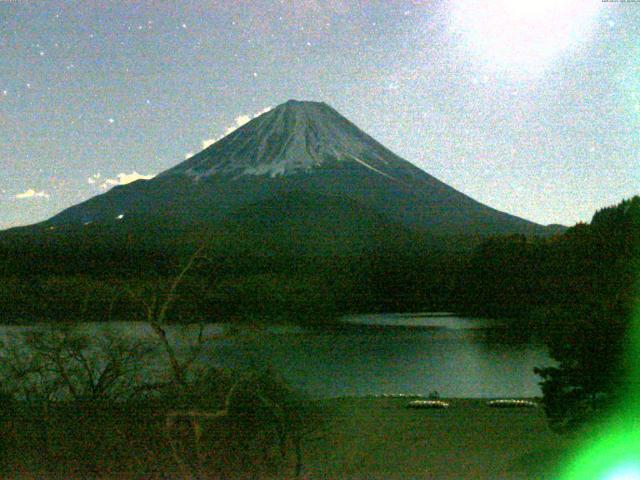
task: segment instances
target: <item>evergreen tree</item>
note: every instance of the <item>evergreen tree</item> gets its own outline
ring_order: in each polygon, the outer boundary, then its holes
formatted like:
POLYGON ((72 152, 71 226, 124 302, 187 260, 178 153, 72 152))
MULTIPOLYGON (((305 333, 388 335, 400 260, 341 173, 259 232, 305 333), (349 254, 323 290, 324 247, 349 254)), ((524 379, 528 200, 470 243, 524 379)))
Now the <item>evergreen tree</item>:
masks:
MULTIPOLYGON (((571 430, 602 413, 606 408, 615 404, 623 391, 628 369, 626 351, 631 341, 629 337, 640 263, 640 197, 635 197, 616 206, 596 212, 590 225, 579 225, 566 233, 560 245, 559 259, 566 265, 563 273, 579 274, 574 269, 579 267, 580 284, 591 287, 576 289, 573 301, 557 305, 546 337, 551 356, 559 363, 556 367, 535 369, 541 377, 545 409, 552 428, 561 431, 571 430)), ((567 282, 570 277, 565 277, 563 281, 567 282)))

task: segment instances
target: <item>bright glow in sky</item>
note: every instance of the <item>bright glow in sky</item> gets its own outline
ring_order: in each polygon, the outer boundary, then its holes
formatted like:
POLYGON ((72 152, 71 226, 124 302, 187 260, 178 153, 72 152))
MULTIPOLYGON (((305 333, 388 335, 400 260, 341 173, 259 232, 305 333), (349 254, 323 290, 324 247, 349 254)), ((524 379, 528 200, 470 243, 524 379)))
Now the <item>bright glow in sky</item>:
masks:
POLYGON ((452 3, 452 31, 461 33, 465 39, 466 46, 488 64, 495 67, 507 69, 515 75, 534 75, 539 73, 563 51, 585 39, 593 28, 597 14, 600 12, 602 3, 598 1, 572 0, 460 0, 452 3))
POLYGON ((607 475, 603 480, 640 480, 640 465, 636 463, 626 464, 616 468, 607 475))

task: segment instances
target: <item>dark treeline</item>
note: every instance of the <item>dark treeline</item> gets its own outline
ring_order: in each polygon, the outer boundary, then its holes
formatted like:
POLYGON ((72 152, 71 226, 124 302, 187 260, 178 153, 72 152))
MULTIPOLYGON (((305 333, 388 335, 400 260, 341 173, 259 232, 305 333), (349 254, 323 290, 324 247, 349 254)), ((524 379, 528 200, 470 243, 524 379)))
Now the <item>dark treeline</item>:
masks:
MULTIPOLYGON (((410 238, 375 239, 369 244, 355 242, 339 253, 315 248, 293 253, 291 243, 297 241, 279 235, 265 242, 250 231, 239 237, 236 232, 201 231, 196 235, 189 232, 170 238, 160 231, 108 232, 84 229, 80 231, 48 232, 43 235, 10 235, 0 241, 0 319, 5 322, 81 320, 93 321, 142 319, 144 312, 138 299, 166 291, 175 275, 199 247, 205 246, 201 257, 181 284, 172 315, 173 321, 235 321, 265 319, 300 322, 330 321, 343 313, 382 311, 408 311, 450 308, 463 259, 459 256, 464 240, 456 239, 456 249, 436 248, 434 241, 416 234, 410 238)), ((384 231, 381 236, 393 235, 394 231, 384 231)))
POLYGON ((294 252, 295 240, 282 235, 265 239, 250 232, 200 230, 197 235, 188 230, 167 236, 162 226, 126 231, 104 231, 94 227, 73 231, 54 231, 39 235, 21 234, 5 235, 0 241, 0 317, 1 321, 118 320, 142 319, 144 312, 137 298, 166 291, 172 279, 199 246, 206 245, 202 256, 181 285, 172 317, 175 321, 234 321, 258 318, 305 322, 330 320, 343 313, 389 311, 445 310, 477 315, 508 317, 532 327, 544 327, 555 312, 572 310, 577 305, 630 300, 634 253, 638 232, 632 213, 638 210, 638 197, 595 213, 591 224, 580 224, 552 237, 501 236, 483 240, 458 239, 438 240, 412 232, 396 239, 393 232, 384 232, 370 244, 353 242, 348 248, 323 251, 317 248, 294 252))
POLYGON ((551 318, 554 312, 570 311, 582 306, 609 304, 630 305, 633 295, 634 277, 637 273, 639 229, 638 220, 640 205, 640 197, 635 197, 616 206, 597 211, 590 224, 579 223, 562 234, 545 239, 516 236, 501 237, 488 240, 475 249, 460 281, 459 289, 464 297, 465 311, 493 316, 525 317, 535 322, 551 318))
POLYGON ((640 272, 640 196, 597 212, 589 225, 578 225, 565 234, 556 247, 560 262, 556 262, 561 282, 575 282, 565 287, 567 296, 548 315, 546 340, 551 356, 558 362, 557 366, 536 370, 542 378, 545 409, 552 428, 562 431, 571 430, 609 410, 623 405, 625 392, 637 398, 638 382, 632 372, 637 360, 638 338, 633 338, 634 309, 638 298, 638 276, 640 272))
MULTIPOLYGON (((174 321, 230 321, 265 318, 307 322, 330 320, 343 313, 379 311, 408 311, 449 308, 450 297, 455 281, 450 262, 443 259, 427 257, 314 257, 298 258, 251 256, 236 258, 213 256, 203 260, 181 284, 173 315, 174 321)), ((75 271, 67 265, 66 272, 47 272, 35 261, 31 263, 33 271, 4 273, 0 287, 0 317, 4 321, 22 322, 76 320, 96 321, 113 320, 136 320, 144 313, 136 307, 133 297, 166 290, 179 267, 181 258, 167 257, 152 260, 160 267, 156 270, 133 266, 127 263, 117 264, 119 259, 110 264, 105 260, 91 262, 92 266, 102 263, 96 272, 75 271)), ((142 254, 138 257, 145 263, 149 257, 142 254)))

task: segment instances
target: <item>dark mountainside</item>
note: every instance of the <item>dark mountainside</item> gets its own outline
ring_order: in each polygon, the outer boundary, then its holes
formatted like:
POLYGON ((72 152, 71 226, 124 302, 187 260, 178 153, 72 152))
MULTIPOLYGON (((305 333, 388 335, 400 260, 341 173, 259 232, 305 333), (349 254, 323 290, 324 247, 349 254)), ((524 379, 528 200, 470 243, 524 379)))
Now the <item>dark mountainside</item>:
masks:
POLYGON ((359 129, 330 107, 322 103, 289 101, 255 119, 188 160, 162 173, 153 179, 119 187, 66 210, 40 225, 41 227, 79 225, 87 223, 113 223, 122 215, 122 222, 154 223, 160 219, 177 224, 216 223, 223 219, 233 218, 242 207, 275 200, 284 195, 306 193, 316 198, 322 196, 354 202, 385 216, 390 223, 440 234, 487 234, 510 233, 544 234, 548 231, 541 226, 480 204, 394 154, 359 129))

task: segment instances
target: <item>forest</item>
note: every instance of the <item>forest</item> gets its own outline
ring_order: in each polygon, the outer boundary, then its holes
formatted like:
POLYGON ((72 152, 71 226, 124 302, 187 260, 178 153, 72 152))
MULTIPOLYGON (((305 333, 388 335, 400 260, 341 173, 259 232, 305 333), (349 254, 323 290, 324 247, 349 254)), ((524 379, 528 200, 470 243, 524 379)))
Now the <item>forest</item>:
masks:
POLYGON ((244 243, 237 241, 237 232, 215 230, 187 231, 168 239, 159 225, 155 231, 142 228, 134 232, 82 230, 45 235, 15 234, 0 236, 0 318, 3 323, 128 320, 141 319, 144 313, 137 298, 166 291, 175 275, 196 250, 201 254, 182 283, 172 313, 172 322, 231 322, 254 321, 306 323, 331 322, 343 314, 365 312, 450 311, 464 314, 506 318, 533 328, 545 328, 555 312, 574 311, 576 306, 600 305, 607 302, 630 305, 637 262, 638 224, 638 196, 595 213, 590 223, 578 224, 550 237, 498 236, 486 239, 436 239, 416 233, 400 238, 387 231, 371 244, 348 249, 348 254, 325 253, 316 249, 293 253, 289 238, 277 237, 281 244, 264 244, 250 237, 244 243))

